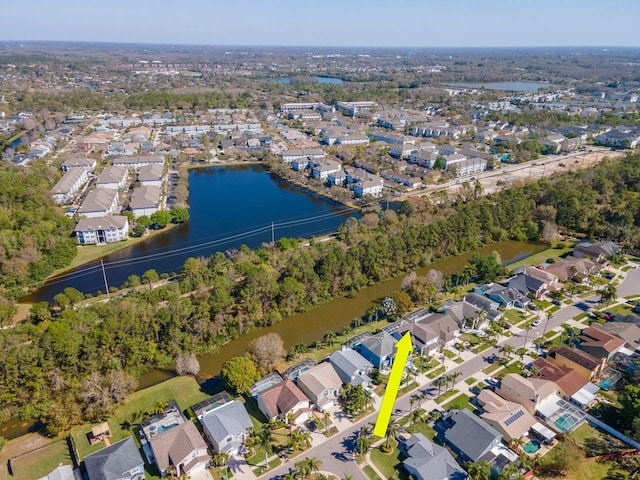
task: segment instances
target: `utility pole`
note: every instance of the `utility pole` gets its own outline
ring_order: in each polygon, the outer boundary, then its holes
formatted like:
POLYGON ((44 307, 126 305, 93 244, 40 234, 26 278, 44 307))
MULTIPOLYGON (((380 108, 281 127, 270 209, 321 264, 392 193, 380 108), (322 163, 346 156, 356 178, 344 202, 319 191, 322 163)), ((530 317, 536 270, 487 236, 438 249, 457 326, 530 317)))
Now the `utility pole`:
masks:
POLYGON ((271 233, 272 240, 271 242, 273 246, 275 243, 274 227, 274 223, 272 220, 271 229, 271 233))
POLYGON ((110 298, 110 296, 108 284, 107 280, 106 273, 104 266, 103 260, 101 260, 101 265, 106 292, 107 298, 110 298))

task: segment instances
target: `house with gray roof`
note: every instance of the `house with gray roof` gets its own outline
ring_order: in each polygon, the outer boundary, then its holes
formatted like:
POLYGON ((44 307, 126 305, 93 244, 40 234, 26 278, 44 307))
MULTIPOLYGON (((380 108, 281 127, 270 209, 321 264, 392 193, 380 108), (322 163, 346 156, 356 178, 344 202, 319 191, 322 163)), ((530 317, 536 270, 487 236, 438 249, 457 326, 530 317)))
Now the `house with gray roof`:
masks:
POLYGON ((453 410, 447 413, 442 419, 445 426, 442 435, 444 443, 450 447, 462 460, 467 461, 476 462, 502 442, 502 435, 492 427, 468 410, 463 409, 461 410, 453 410))
POLYGON ((204 433, 211 444, 215 453, 225 453, 230 455, 239 454, 243 447, 244 442, 248 435, 248 430, 254 426, 243 404, 236 400, 223 405, 208 411, 199 420, 202 425, 204 433))
POLYGON ((365 338, 354 347, 363 357, 373 364, 374 367, 380 369, 389 368, 392 363, 395 350, 395 346, 398 340, 384 330, 379 333, 365 338))
POLYGON ((372 381, 368 375, 371 371, 373 367, 372 363, 354 350, 348 348, 332 353, 329 357, 329 361, 336 371, 338 375, 344 383, 349 383, 353 385, 360 385, 366 386, 372 381))
POLYGON ((114 213, 118 208, 118 191, 116 190, 96 188, 88 193, 77 212, 79 216, 84 216, 89 218, 98 217, 102 217, 114 213))
POLYGON ((110 189, 117 189, 124 188, 128 179, 128 172, 125 167, 115 166, 108 166, 102 171, 96 180, 96 186, 98 187, 110 189))
POLYGON ((116 215, 114 216, 107 216, 87 218, 81 218, 74 230, 77 239, 80 244, 100 244, 117 242, 128 238, 129 224, 127 217, 116 215))
POLYGON ((161 189, 156 186, 146 186, 144 185, 134 190, 130 200, 129 207, 136 217, 139 217, 145 215, 149 216, 161 209, 160 206, 161 189))
POLYGON ((63 176, 50 191, 50 195, 55 204, 61 204, 70 203, 76 194, 87 181, 88 179, 88 170, 83 168, 72 168, 66 172, 63 176))
POLYGON ((401 447, 404 451, 407 457, 403 462, 403 466, 411 476, 418 480, 463 480, 468 476, 462 468, 455 460, 449 451, 445 448, 432 442, 421 433, 418 433, 411 436, 401 447))
POLYGON ((73 168, 82 168, 90 171, 94 171, 97 163, 95 159, 86 157, 73 157, 63 162, 61 166, 62 171, 66 173, 73 168))
POLYGON ((163 182, 164 174, 164 166, 161 164, 153 164, 149 165, 144 165, 139 168, 138 177, 138 181, 144 186, 152 186, 161 187, 163 182))
POLYGON ((84 462, 89 480, 132 480, 144 478, 144 462, 133 437, 130 436, 84 458, 84 462))
POLYGON ((74 472, 72 466, 68 465, 60 465, 46 476, 40 478, 39 480, 75 480, 74 472))

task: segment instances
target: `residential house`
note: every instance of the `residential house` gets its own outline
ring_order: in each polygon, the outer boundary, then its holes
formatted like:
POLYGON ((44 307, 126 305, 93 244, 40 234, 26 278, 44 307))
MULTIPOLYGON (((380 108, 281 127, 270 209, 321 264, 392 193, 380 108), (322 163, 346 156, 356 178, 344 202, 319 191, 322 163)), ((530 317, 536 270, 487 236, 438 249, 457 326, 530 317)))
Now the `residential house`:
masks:
POLYGON ((361 342, 353 347, 377 369, 386 369, 391 367, 395 350, 395 346, 398 340, 385 331, 381 331, 380 333, 364 338, 361 342))
POLYGON ((444 426, 444 430, 442 434, 444 444, 450 447, 458 456, 463 461, 477 462, 485 456, 489 454, 493 448, 501 444, 502 436, 499 432, 467 409, 460 410, 452 410, 445 415, 442 419, 444 426))
POLYGON ((243 448, 245 440, 249 434, 249 429, 253 429, 253 423, 246 410, 243 403, 236 400, 224 402, 214 403, 204 411, 201 407, 197 413, 195 408, 203 404, 194 405, 194 411, 202 426, 203 431, 213 448, 214 453, 224 453, 230 455, 240 454, 243 448))
POLYGON ((129 437, 102 449, 84 458, 84 462, 89 480, 132 480, 145 478, 144 467, 144 462, 133 437, 129 437))
POLYGON ((581 242, 573 249, 573 256, 580 258, 589 258, 593 261, 600 264, 605 264, 610 256, 618 254, 621 250, 619 246, 613 242, 609 241, 605 242, 594 243, 590 242, 581 242))
POLYGON ((594 326, 590 326, 582 331, 579 337, 580 341, 579 348, 599 359, 609 360, 614 354, 624 347, 625 340, 599 329, 594 326))
POLYGON ((565 281, 570 280, 579 281, 585 281, 593 273, 600 271, 600 265, 599 265, 587 258, 568 256, 565 260, 545 266, 545 271, 553 274, 557 277, 559 281, 565 281))
POLYGON ((110 189, 119 189, 124 188, 127 183, 128 177, 128 172, 125 167, 113 166, 109 166, 104 168, 96 180, 96 187, 110 189))
POLYGON ((313 178, 320 179, 327 179, 330 174, 336 174, 342 170, 342 163, 337 161, 328 159, 325 159, 318 162, 312 167, 311 171, 313 178))
MULTIPOLYGON (((584 388, 590 384, 576 371, 570 368, 557 365, 549 361, 546 357, 538 357, 532 364, 531 370, 535 378, 552 381, 558 386, 559 392, 564 399, 580 406, 588 405, 595 399, 595 395, 590 397, 589 392, 593 387, 584 388)), ((596 385, 596 393, 598 388, 596 385)))
POLYGON ((463 297, 462 301, 472 305, 478 309, 485 312, 488 320, 493 321, 499 320, 502 316, 502 312, 498 310, 499 303, 479 294, 475 293, 470 293, 463 297))
POLYGON ((403 326, 400 327, 397 331, 397 335, 393 335, 399 340, 406 331, 410 331, 414 349, 419 355, 426 355, 439 349, 441 345, 438 341, 439 340, 439 336, 430 325, 418 322, 409 322, 405 321, 403 326))
POLYGON ((540 298, 545 292, 556 290, 560 287, 557 276, 534 267, 526 267, 518 271, 515 276, 507 280, 506 286, 514 289, 526 296, 531 294, 536 298, 540 298))
POLYGON ((329 361, 336 371, 343 383, 349 383, 353 385, 357 385, 361 384, 367 386, 371 381, 369 375, 374 365, 356 351, 349 348, 344 349, 333 353, 329 357, 329 361))
POLYGON ((123 157, 117 158, 113 160, 113 166, 120 166, 129 169, 139 170, 140 167, 147 165, 164 165, 164 159, 154 155, 137 155, 139 156, 127 157, 123 157))
POLYGON ((445 312, 455 320, 458 326, 462 329, 481 330, 487 328, 489 321, 499 319, 503 314, 496 309, 491 308, 495 303, 479 295, 472 293, 463 298, 461 301, 445 304, 445 312), (484 306, 490 309, 485 310, 478 305, 484 306), (466 299, 470 296, 473 303, 466 299))
POLYGON ((325 154, 323 150, 319 149, 301 149, 299 150, 288 150, 282 153, 281 155, 283 162, 290 165, 294 160, 302 159, 304 158, 316 160, 320 160, 324 158, 325 154))
POLYGON ((498 303, 500 305, 506 308, 514 307, 521 308, 525 308, 530 302, 529 298, 518 291, 514 288, 507 287, 497 284, 493 284, 483 289, 484 295, 498 303))
POLYGON ((88 180, 88 170, 83 168, 70 168, 50 191, 50 196, 55 204, 63 204, 70 203, 74 198, 76 194, 88 180))
POLYGON ((453 345, 460 334, 460 326, 457 319, 448 312, 446 313, 436 313, 428 317, 418 321, 418 323, 429 326, 438 336, 438 342, 440 346, 445 347, 453 345))
POLYGON ((61 166, 62 171, 65 173, 74 168, 82 168, 90 171, 94 171, 96 166, 96 160, 91 158, 83 157, 73 157, 63 162, 61 166))
POLYGON ((140 167, 138 174, 138 181, 144 186, 150 186, 161 187, 164 177, 164 166, 160 164, 151 164, 149 165, 145 165, 140 167))
POLYGON ((153 186, 142 186, 134 190, 130 200, 129 207, 136 217, 139 217, 145 215, 149 216, 160 210, 160 199, 162 191, 159 187, 153 186))
POLYGON ((484 421, 500 433, 506 441, 510 441, 524 436, 537 421, 523 406, 518 403, 509 401, 504 399, 489 389, 483 389, 480 393, 477 398, 479 404, 482 408, 483 412, 480 416, 484 421))
POLYGON ((194 423, 188 419, 183 422, 157 434, 151 438, 149 442, 158 468, 163 477, 173 470, 177 476, 185 475, 190 476, 207 468, 211 461, 207 450, 207 446, 194 423))
POLYGON ((616 317, 616 321, 608 322, 604 325, 594 324, 591 326, 624 340, 625 344, 624 346, 632 351, 634 351, 640 348, 640 328, 638 325, 631 322, 620 322, 616 317))
POLYGON ((412 142, 405 142, 401 144, 393 144, 390 150, 390 155, 396 159, 403 158, 409 158, 412 152, 416 151, 416 147, 415 142, 411 141, 412 142))
POLYGON ((384 184, 384 180, 378 176, 372 175, 367 177, 361 181, 353 185, 353 192, 355 197, 360 198, 370 195, 374 197, 378 197, 382 195, 383 188, 384 184))
POLYGON ((323 411, 335 405, 339 396, 339 392, 343 382, 330 362, 323 362, 299 374, 297 378, 297 385, 306 395, 319 410, 323 411))
POLYGON ((583 350, 564 346, 559 348, 550 350, 546 358, 551 362, 556 365, 573 369, 579 373, 587 382, 592 381, 599 376, 605 365, 606 358, 600 359, 583 350))
POLYGON ((98 188, 89 192, 82 203, 77 212, 79 216, 84 216, 89 218, 98 217, 102 217, 114 213, 118 208, 118 191, 108 189, 98 188))
POLYGON ((640 131, 636 128, 626 127, 622 126, 611 130, 610 131, 596 136, 593 142, 597 145, 601 145, 614 148, 635 148, 640 141, 640 131))
POLYGON ((86 218, 81 218, 74 229, 74 232, 80 244, 100 244, 117 242, 128 238, 129 224, 127 216, 106 216, 86 218))
POLYGON ((422 182, 419 178, 413 177, 396 172, 392 170, 384 170, 380 173, 382 177, 391 181, 404 185, 410 189, 418 188, 422 186, 422 182))
POLYGON ((520 404, 532 415, 534 415, 539 405, 552 396, 558 394, 558 386, 552 381, 536 378, 526 378, 518 374, 507 374, 501 381, 499 386, 496 390, 497 394, 506 400, 520 404))
POLYGON ((418 480, 463 480, 468 476, 462 468, 455 460, 449 451, 445 448, 432 442, 421 433, 418 433, 411 436, 401 447, 407 457, 403 462, 403 466, 410 476, 418 480))
POLYGON ((69 465, 63 465, 61 464, 46 476, 40 478, 39 480, 76 480, 74 474, 73 467, 69 465))
POLYGON ((309 399, 291 380, 286 380, 256 394, 259 408, 269 420, 275 418, 286 419, 289 414, 293 414, 296 424, 302 423, 308 419, 311 411, 309 399))

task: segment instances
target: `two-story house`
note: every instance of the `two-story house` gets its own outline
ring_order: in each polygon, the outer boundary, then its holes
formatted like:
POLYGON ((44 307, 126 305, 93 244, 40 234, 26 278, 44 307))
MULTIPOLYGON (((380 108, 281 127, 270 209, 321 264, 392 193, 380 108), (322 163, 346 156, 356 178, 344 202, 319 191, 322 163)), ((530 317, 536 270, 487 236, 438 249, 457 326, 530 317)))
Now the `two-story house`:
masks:
POLYGON ((349 383, 353 385, 360 385, 367 386, 371 381, 369 375, 374 365, 353 349, 348 348, 332 353, 329 357, 329 361, 336 371, 343 383, 349 383))
POLYGON ((330 362, 323 362, 299 374, 297 378, 297 385, 307 396, 315 406, 318 409, 322 411, 335 405, 339 396, 339 392, 343 382, 330 362))
POLYGON ((194 411, 202 426, 204 434, 211 444, 215 453, 225 453, 229 455, 239 454, 244 446, 244 443, 249 434, 249 429, 253 428, 253 424, 243 404, 237 401, 219 402, 214 402, 207 408, 196 408, 205 404, 199 404, 193 407, 194 411))
POLYGON ((286 380, 256 394, 259 409, 263 412, 267 419, 279 418, 285 420, 289 414, 293 415, 296 424, 300 424, 307 420, 311 411, 309 398, 290 380, 286 380))
POLYGON ((100 450, 84 458, 84 462, 89 480, 129 480, 144 479, 144 462, 133 437, 130 436, 122 440, 100 450))

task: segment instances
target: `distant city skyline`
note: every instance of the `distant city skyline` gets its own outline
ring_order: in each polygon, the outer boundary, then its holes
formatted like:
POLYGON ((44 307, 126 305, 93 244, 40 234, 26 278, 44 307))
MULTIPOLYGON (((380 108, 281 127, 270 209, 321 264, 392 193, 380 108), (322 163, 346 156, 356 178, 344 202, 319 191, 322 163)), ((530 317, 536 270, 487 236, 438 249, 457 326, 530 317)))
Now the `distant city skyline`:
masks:
POLYGON ((607 3, 597 0, 452 0, 441 2, 422 0, 402 0, 395 2, 376 0, 326 0, 314 3, 302 0, 175 1, 161 0, 111 0, 107 2, 91 2, 36 0, 24 0, 3 5, 0 20, 0 41, 71 41, 194 45, 298 46, 339 47, 461 47, 576 46, 640 46, 637 23, 640 18, 640 2, 636 0, 619 0, 607 3))

